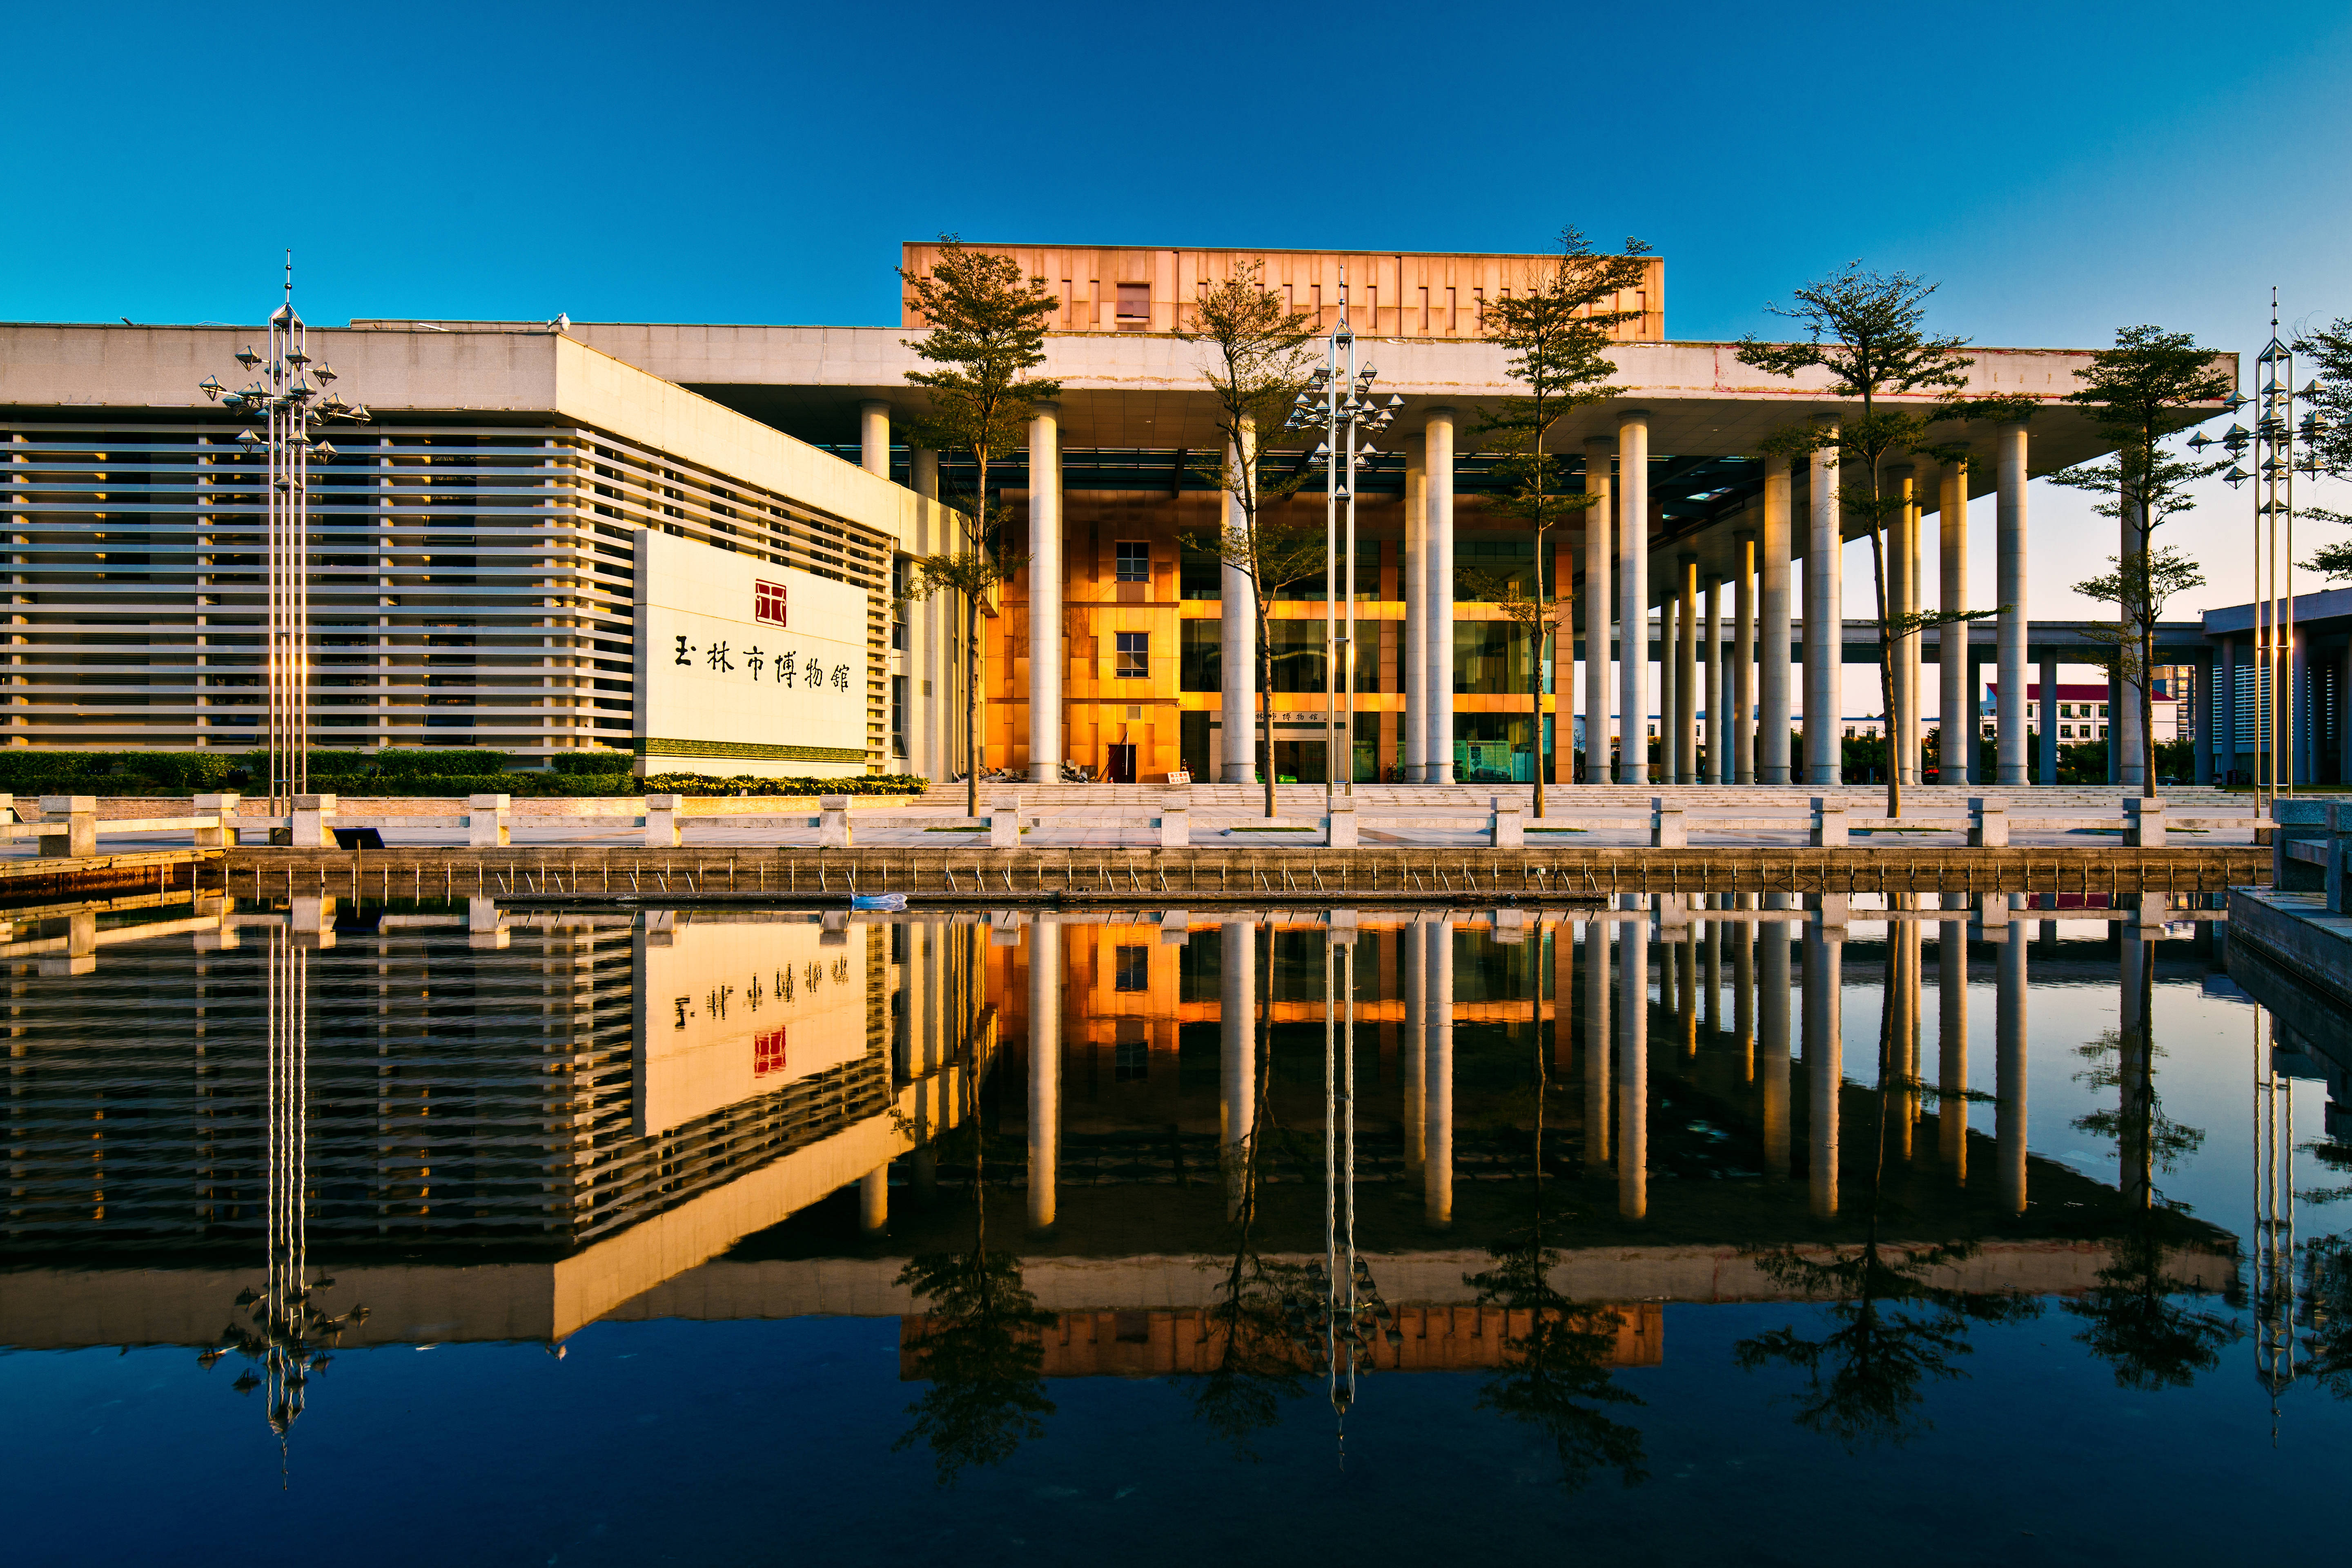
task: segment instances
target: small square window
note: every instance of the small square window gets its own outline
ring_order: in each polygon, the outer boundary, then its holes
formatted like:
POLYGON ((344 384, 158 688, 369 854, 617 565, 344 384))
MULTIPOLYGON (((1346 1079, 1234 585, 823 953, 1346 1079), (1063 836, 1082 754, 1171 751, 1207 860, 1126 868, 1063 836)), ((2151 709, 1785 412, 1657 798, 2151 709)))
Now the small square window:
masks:
POLYGON ((1149 675, 1149 632, 1118 632, 1116 636, 1117 662, 1116 676, 1121 679, 1147 679, 1149 675))
POLYGON ((1118 283, 1116 294, 1116 321, 1122 326, 1148 324, 1150 311, 1150 290, 1149 283, 1118 283))
POLYGON ((1147 945, 1121 945, 1115 948, 1114 990, 1120 993, 1147 993, 1150 988, 1150 948, 1147 945))
POLYGON ((2103 719, 2108 717, 2108 706, 2103 703, 2098 706, 2097 716, 2103 719))
POLYGON ((1148 542, 1120 542, 1116 546, 1117 581, 1123 583, 1148 583, 1150 579, 1150 548, 1148 542))

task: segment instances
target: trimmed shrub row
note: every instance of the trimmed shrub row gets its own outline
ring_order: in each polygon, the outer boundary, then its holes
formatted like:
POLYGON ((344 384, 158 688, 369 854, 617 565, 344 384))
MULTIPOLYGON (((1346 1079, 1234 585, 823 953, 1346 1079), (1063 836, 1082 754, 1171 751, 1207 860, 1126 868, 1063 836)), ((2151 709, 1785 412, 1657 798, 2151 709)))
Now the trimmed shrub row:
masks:
MULTIPOLYGON (((631 775, 631 758, 608 752, 559 755, 551 771, 514 771, 509 754, 498 751, 412 748, 369 754, 313 751, 310 763, 312 788, 353 796, 506 793, 520 798, 576 797, 662 793, 696 795, 919 795, 929 781, 908 775, 871 775, 845 778, 765 778, 671 772, 640 780, 631 775)), ((267 781, 267 761, 260 753, 68 751, 0 748, 0 792, 22 795, 50 794, 163 795, 253 788, 267 781)))

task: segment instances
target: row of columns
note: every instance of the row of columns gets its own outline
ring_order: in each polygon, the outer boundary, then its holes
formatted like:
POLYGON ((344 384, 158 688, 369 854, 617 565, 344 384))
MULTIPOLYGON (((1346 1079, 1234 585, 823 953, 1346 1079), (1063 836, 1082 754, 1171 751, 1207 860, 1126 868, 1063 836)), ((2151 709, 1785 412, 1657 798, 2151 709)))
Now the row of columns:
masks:
MULTIPOLYGON (((1803 1160, 1811 1210, 1824 1218, 1840 1213, 1844 957, 1849 913, 1844 896, 1757 895, 1664 896, 1654 917, 1629 896, 1627 918, 1599 918, 1553 928, 1568 950, 1554 957, 1554 1062, 1567 1069, 1571 1037, 1582 1047, 1585 1164, 1597 1173, 1615 1171, 1621 1215, 1645 1217, 1650 1058, 1661 1047, 1695 1057, 1705 1029, 1720 1042, 1727 977, 1732 1036, 1752 1083, 1766 1173, 1794 1173, 1791 1098, 1801 1081, 1808 1131, 1803 1160)), ((2028 1200, 2028 916, 2016 894, 1987 894, 1975 911, 1951 906, 1934 922, 1905 918, 1885 921, 1896 1037, 1886 1070, 1923 1084, 1925 940, 1931 923, 1937 934, 1937 1156, 1964 1184, 1970 1177, 1969 942, 1994 948, 1993 1191, 2003 1212, 2023 1213, 2028 1200)), ((1396 929, 1396 965, 1403 1007, 1397 1048, 1407 1169, 1421 1173, 1425 1221, 1450 1226, 1454 1201, 1455 928, 1452 918, 1432 914, 1396 929)), ((1061 1115, 1063 944, 1060 925, 1045 920, 1028 924, 1027 1220, 1040 1231, 1055 1224, 1061 1115)), ((1241 920, 1221 925, 1220 1139, 1230 1154, 1254 1134, 1257 1091, 1258 926, 1241 920)), ((2147 943, 2127 931, 2121 950, 2125 1033, 2145 1027, 2147 943)), ((1920 1091, 1899 1089, 1890 1130, 1896 1155, 1908 1159, 1922 1111, 1920 1091)), ((861 1188, 877 1229, 887 1210, 887 1173, 877 1173, 861 1188)), ((2145 1177, 2145 1150, 2119 1149, 2123 1187, 2145 1177)), ((1238 1201, 1238 1161, 1227 1161, 1228 1201, 1238 1201)))
MULTIPOLYGON (((1586 442, 1586 489, 1601 498, 1588 511, 1582 598, 1586 782, 1611 781, 1610 734, 1622 736, 1615 782, 1654 783, 1648 755, 1650 611, 1661 609, 1660 714, 1667 736, 1659 782, 1836 784, 1842 779, 1843 531, 1833 423, 1822 422, 1809 458, 1803 610, 1791 647, 1792 472, 1789 458, 1769 457, 1752 524, 1735 529, 1729 661, 1722 645, 1720 576, 1700 580, 1696 554, 1678 554, 1664 595, 1653 598, 1648 410, 1622 411, 1616 436, 1586 442), (1789 756, 1794 661, 1803 667, 1806 755, 1789 756), (1696 721, 1705 712, 1706 772, 1699 774, 1696 721)), ((1406 782, 1454 781, 1454 500, 1455 409, 1429 409, 1421 433, 1406 439, 1402 770, 1406 782)), ((1998 780, 1978 779, 1973 671, 1964 624, 1941 628, 1940 709, 1948 735, 1967 740, 1943 771, 1944 783, 2026 783, 2026 428, 2018 423, 1997 432, 1998 780)), ((1058 404, 1037 404, 1030 422, 1029 759, 1032 778, 1055 781, 1063 760, 1064 517, 1058 404)), ((1227 565, 1221 585, 1223 778, 1244 783, 1255 776, 1255 621, 1248 575, 1227 565)), ((943 777, 946 704, 930 698, 947 688, 941 607, 927 602, 908 621, 910 702, 910 763, 943 777)), ((1937 494, 1942 609, 1968 610, 1968 479, 1964 462, 1943 466, 1937 494)), ((1889 472, 1901 504, 1889 532, 1890 606, 1898 613, 1920 608, 1922 489, 1915 471, 1899 466, 1889 472)), ((1895 677, 1908 720, 1895 749, 1906 780, 1916 776, 1921 633, 1898 638, 1895 677)), ((887 405, 860 406, 864 467, 888 475, 887 405)), ((915 453, 917 489, 937 496, 937 454, 915 453)), ((1563 649, 1556 707, 1563 726, 1575 705, 1563 649)), ((1239 502, 1227 497, 1226 525, 1241 523, 1239 502)), ((2042 725, 2046 754, 2054 759, 2054 727, 2042 725)))

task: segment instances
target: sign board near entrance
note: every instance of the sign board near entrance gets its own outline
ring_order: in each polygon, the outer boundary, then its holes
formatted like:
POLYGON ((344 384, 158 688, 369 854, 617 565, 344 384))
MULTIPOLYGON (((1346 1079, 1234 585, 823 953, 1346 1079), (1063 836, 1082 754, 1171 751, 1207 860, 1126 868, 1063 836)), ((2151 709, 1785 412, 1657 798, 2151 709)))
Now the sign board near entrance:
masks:
POLYGON ((867 595, 862 588, 655 531, 639 531, 636 567, 635 747, 644 770, 772 776, 857 774, 866 771, 868 703, 867 595))

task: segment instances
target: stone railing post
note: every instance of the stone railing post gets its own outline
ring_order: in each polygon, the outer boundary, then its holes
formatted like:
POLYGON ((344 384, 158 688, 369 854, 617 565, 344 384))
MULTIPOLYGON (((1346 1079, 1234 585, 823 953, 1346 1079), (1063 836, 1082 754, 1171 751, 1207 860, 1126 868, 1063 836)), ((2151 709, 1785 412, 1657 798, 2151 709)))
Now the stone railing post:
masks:
POLYGON ((848 848, 852 847, 852 833, 849 822, 849 798, 845 795, 824 795, 819 799, 818 846, 822 848, 848 848))
POLYGON ((1811 797, 1811 804, 1812 816, 1809 845, 1815 847, 1843 847, 1849 845, 1846 806, 1843 804, 1822 797, 1811 797))
POLYGON ((2165 802, 2160 798, 2151 799, 2134 797, 2125 799, 2126 828, 2123 841, 2126 846, 2141 847, 2162 847, 2166 844, 2165 802))
POLYGON ((1521 848, 1525 847, 1525 816, 1520 804, 1514 798, 1497 795, 1491 798, 1490 847, 1496 848, 1521 848))
POLYGON ((1163 848, 1182 848, 1190 846, 1189 797, 1171 795, 1162 799, 1159 816, 1156 820, 1159 832, 1158 845, 1163 848))
POLYGON ((237 813, 243 798, 240 793, 198 794, 192 798, 193 816, 214 816, 217 819, 212 826, 198 826, 194 831, 194 844, 198 847, 232 847, 236 842, 236 830, 225 821, 237 813))
POLYGON ((2006 847, 2010 843, 2008 820, 2004 802, 1984 797, 1971 797, 1969 802, 1970 819, 1967 841, 1971 847, 2006 847))
POLYGON ((41 856, 87 858, 96 854, 96 797, 85 795, 46 795, 39 797, 40 807, 47 819, 37 841, 41 856))
POLYGON ((1017 849, 1020 846, 1021 828, 1019 819, 1020 802, 1018 795, 992 799, 989 807, 989 847, 992 849, 1017 849))
POLYGON ((645 847, 677 847, 681 840, 684 797, 674 795, 651 795, 645 797, 645 847))
POLYGON ((508 794, 477 794, 467 795, 467 847, 477 848, 509 846, 511 841, 508 815, 511 801, 508 794))
POLYGON ((1687 830, 1684 807, 1662 796, 1653 796, 1650 803, 1652 813, 1650 841, 1653 847, 1687 847, 1687 830))
POLYGON ((289 836, 291 846, 298 848, 323 848, 335 847, 331 824, 337 810, 337 797, 333 793, 293 795, 289 836))

